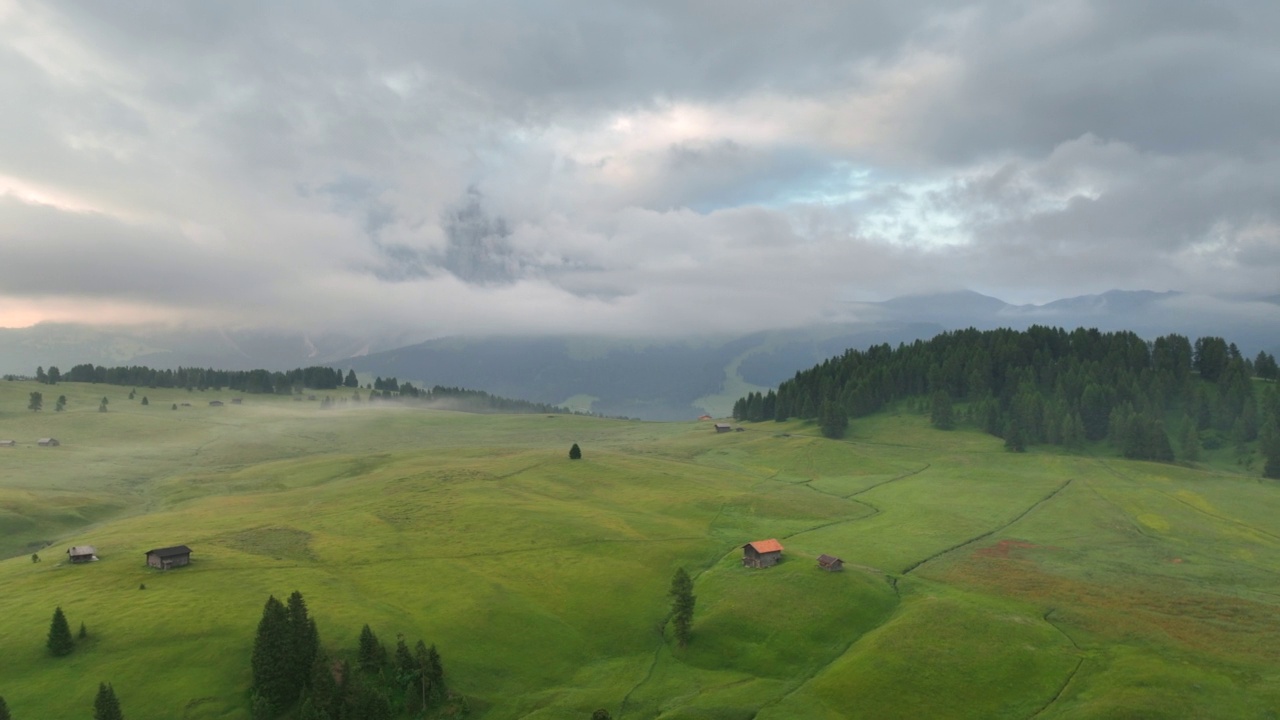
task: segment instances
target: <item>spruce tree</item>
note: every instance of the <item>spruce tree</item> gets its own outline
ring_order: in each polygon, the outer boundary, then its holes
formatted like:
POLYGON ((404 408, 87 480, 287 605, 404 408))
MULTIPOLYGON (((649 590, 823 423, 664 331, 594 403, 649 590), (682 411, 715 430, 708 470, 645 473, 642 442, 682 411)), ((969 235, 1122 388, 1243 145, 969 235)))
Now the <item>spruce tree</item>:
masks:
POLYGON ((696 598, 693 592, 693 584, 691 578, 683 568, 679 568, 674 575, 669 593, 672 599, 671 619, 676 639, 680 647, 685 647, 691 636, 692 621, 696 598))
POLYGON ((428 688, 428 703, 435 703, 444 700, 447 694, 441 658, 436 646, 432 643, 427 652, 427 661, 424 668, 424 673, 428 688))
POLYGON ((42 393, 37 391, 30 392, 28 409, 34 412, 39 412, 42 408, 42 393))
POLYGON ((74 650, 74 641, 66 618, 59 605, 53 615, 48 633, 47 646, 51 654, 55 656, 65 656, 74 650))
POLYGON ((380 642, 367 623, 362 628, 359 640, 357 660, 360 668, 365 671, 373 672, 380 669, 385 652, 380 642))
POLYGON ((581 459, 582 456, 581 451, 577 443, 574 443, 571 447, 569 451, 569 459, 574 460, 581 459))
POLYGON ((932 395, 931 402, 931 423, 936 429, 947 430, 954 429, 955 425, 951 400, 947 392, 939 390, 932 395))
POLYGON ((591 720, 612 720, 612 717, 608 710, 604 709, 597 709, 592 713, 591 720))
POLYGON ((302 594, 295 590, 288 599, 288 624, 290 639, 289 666, 290 683, 294 693, 300 693, 307 685, 311 674, 313 665, 319 652, 319 643, 318 632, 313 619, 309 617, 308 611, 302 594))
POLYGON ((0 696, 0 720, 11 720, 11 715, 7 706, 7 704, 2 696, 0 696))
POLYGON ((93 720, 124 720, 121 708, 112 686, 106 683, 100 683, 99 689, 94 702, 94 709, 93 720))
POLYGON ((274 596, 270 596, 265 605, 255 638, 251 659, 253 692, 259 700, 254 701, 271 714, 278 713, 297 697, 297 690, 293 678, 293 668, 290 661, 292 646, 289 624, 288 611, 274 596))
POLYGON ((65 395, 60 395, 57 399, 55 405, 55 412, 60 412, 64 411, 67 401, 65 395))

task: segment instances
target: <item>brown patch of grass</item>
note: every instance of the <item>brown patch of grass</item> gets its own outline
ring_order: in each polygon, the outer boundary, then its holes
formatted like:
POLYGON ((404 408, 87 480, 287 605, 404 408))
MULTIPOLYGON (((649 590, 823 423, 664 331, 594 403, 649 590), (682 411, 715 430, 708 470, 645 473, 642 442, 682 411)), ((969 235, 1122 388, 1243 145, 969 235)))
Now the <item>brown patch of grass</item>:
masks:
POLYGON ((1172 578, 1153 576, 1131 577, 1103 583, 1047 573, 1032 560, 1006 554, 1035 545, 1009 540, 947 566, 929 573, 944 582, 1055 607, 1076 626, 1109 642, 1143 640, 1159 644, 1173 643, 1190 652, 1212 655, 1229 662, 1280 662, 1280 621, 1272 605, 1226 595, 1172 578))

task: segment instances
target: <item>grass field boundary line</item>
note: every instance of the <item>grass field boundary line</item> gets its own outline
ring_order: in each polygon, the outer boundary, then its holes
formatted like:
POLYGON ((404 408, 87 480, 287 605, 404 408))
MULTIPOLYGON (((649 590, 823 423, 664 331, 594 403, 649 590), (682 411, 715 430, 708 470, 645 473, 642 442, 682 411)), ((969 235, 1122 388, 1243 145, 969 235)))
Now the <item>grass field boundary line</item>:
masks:
POLYGON ((983 539, 1008 528, 1042 505, 1055 497, 1072 483, 1075 479, 1068 479, 1067 481, 1004 524, 933 554, 907 567, 901 573, 902 577, 908 574, 920 566, 941 556, 983 539))
POLYGON ((931 463, 927 463, 922 467, 915 470, 909 471, 859 490, 844 497, 846 499, 850 499, 858 495, 863 494, 881 486, 916 475, 927 470, 931 467, 931 463))
MULTIPOLYGON (((1082 656, 1077 658, 1077 662, 1054 695, 1038 710, 1028 717, 1029 720, 1039 717, 1059 700, 1074 679, 1086 659, 1082 656)), ((1050 619, 1051 615, 1056 612, 1056 608, 1050 608, 1041 618, 1070 642, 1077 652, 1084 652, 1076 641, 1057 624, 1050 619)))

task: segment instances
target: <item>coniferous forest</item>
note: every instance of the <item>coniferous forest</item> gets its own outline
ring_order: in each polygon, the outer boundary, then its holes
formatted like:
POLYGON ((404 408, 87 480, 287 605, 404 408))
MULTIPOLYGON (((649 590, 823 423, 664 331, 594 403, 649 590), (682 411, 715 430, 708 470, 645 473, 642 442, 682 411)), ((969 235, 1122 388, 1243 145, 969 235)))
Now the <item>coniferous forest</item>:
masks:
POLYGON ((1198 459, 1200 450, 1257 442, 1265 460, 1264 475, 1280 479, 1280 400, 1276 389, 1277 365, 1274 356, 1262 351, 1254 358, 1245 358, 1235 345, 1217 336, 1190 340, 1174 333, 1148 342, 1133 333, 1034 326, 1026 330, 958 330, 893 348, 886 344, 847 352, 797 374, 773 391, 750 394, 734 403, 734 419, 749 421, 804 419, 817 421, 828 437, 842 437, 847 419, 869 415, 897 401, 920 399, 937 427, 948 430, 958 418, 1005 440, 1006 448, 1017 452, 1037 443, 1077 448, 1088 442, 1110 440, 1124 457, 1164 461, 1198 459))

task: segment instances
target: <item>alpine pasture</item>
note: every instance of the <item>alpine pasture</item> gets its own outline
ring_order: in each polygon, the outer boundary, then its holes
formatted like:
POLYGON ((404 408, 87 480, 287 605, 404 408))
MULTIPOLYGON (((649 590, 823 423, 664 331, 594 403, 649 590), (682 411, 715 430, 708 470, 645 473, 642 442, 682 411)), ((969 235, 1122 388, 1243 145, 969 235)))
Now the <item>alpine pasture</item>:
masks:
POLYGON ((0 692, 15 718, 85 718, 101 681, 111 683, 129 720, 248 718, 249 652, 264 600, 301 590, 330 652, 351 653, 366 622, 384 639, 421 638, 440 647, 450 688, 467 696, 473 718, 587 718, 598 707, 618 718, 783 720, 789 718, 1275 718, 1280 704, 1280 486, 1221 467, 1190 467, 1120 460, 1107 451, 1006 453, 999 439, 972 430, 940 431, 904 408, 856 421, 844 441, 822 439, 814 426, 796 422, 746 424, 746 432, 714 433, 710 423, 649 423, 570 416, 461 414, 350 401, 322 410, 317 402, 251 395, 233 406, 232 393, 172 391, 95 385, 1 382, 0 438, 18 441, 0 453, 0 692), (682 566, 693 576, 697 599, 691 642, 679 649, 664 626, 671 575, 682 566), (51 657, 44 642, 55 606, 89 633, 67 657, 51 657), (741 545, 769 537, 786 546, 781 565, 761 571, 741 567, 741 545), (145 566, 144 551, 181 543, 193 549, 192 565, 163 573, 145 566), (72 566, 64 556, 71 545, 94 545, 101 560, 72 566), (845 572, 824 573, 815 562, 823 552, 845 560, 845 572), (44 394, 44 411, 25 410, 34 391, 44 394), (36 447, 40 437, 58 437, 61 447, 36 447), (575 441, 584 457, 567 459, 575 441))

